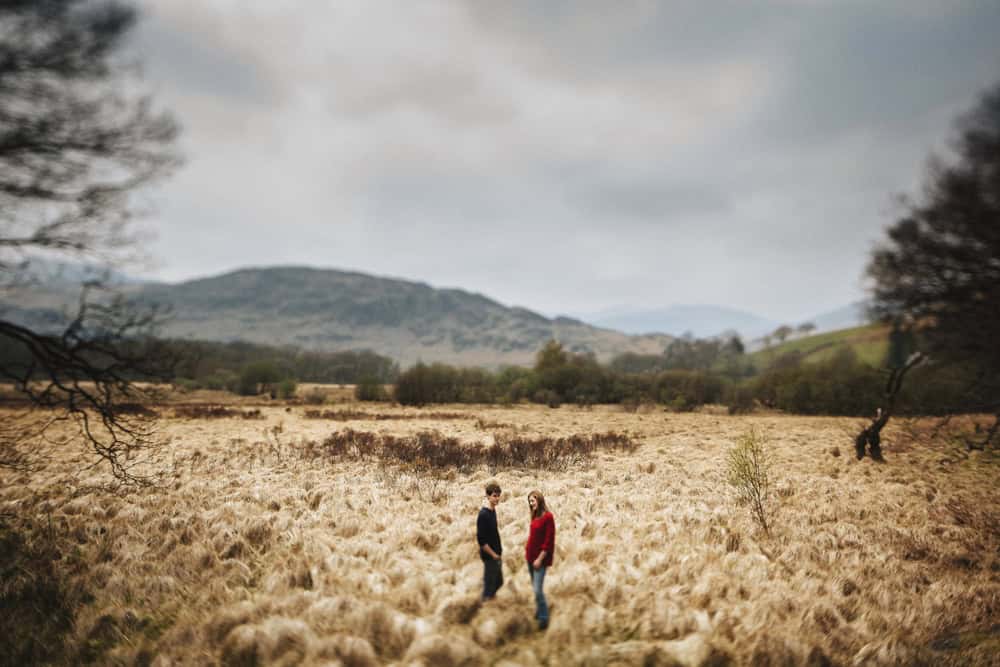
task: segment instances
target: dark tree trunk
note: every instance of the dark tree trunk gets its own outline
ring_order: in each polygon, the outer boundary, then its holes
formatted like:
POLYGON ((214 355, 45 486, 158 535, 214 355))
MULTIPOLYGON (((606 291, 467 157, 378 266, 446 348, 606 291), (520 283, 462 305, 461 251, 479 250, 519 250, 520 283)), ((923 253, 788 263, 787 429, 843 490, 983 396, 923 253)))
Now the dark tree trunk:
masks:
POLYGON ((887 423, 893 412, 898 394, 902 387, 903 380, 908 371, 923 361, 926 357, 920 352, 914 352, 903 365, 892 369, 886 385, 884 402, 882 406, 878 407, 870 424, 861 430, 855 438, 855 447, 857 458, 862 459, 867 452, 874 461, 884 461, 881 450, 881 441, 880 432, 887 423))

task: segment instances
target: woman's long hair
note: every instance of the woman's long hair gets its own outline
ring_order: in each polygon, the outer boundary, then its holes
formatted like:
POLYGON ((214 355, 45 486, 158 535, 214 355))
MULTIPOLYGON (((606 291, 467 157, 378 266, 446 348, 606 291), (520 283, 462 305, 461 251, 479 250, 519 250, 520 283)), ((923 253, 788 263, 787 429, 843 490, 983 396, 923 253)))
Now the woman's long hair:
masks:
POLYGON ((530 508, 530 499, 532 496, 536 498, 537 502, 536 508, 530 511, 531 517, 532 519, 540 517, 547 511, 546 501, 540 491, 534 490, 528 494, 529 502, 529 510, 530 508))

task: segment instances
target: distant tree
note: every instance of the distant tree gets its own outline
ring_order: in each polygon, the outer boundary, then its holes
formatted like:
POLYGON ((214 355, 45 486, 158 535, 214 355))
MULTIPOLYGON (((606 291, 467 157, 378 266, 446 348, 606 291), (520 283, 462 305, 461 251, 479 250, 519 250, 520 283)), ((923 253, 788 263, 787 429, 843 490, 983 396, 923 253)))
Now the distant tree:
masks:
POLYGON ((428 365, 419 362, 399 375, 394 390, 395 400, 403 405, 421 406, 426 404, 459 402, 461 398, 461 370, 441 363, 428 365))
POLYGON ((617 373, 627 373, 631 374, 646 373, 653 373, 658 372, 666 368, 664 355, 646 354, 640 354, 631 352, 627 352, 618 355, 611 360, 608 366, 611 371, 617 373))
POLYGON ((799 325, 796 329, 797 333, 803 336, 807 336, 817 329, 815 324, 811 322, 806 322, 799 325))
POLYGON ((263 393, 270 393, 276 395, 277 386, 282 379, 282 373, 275 364, 267 361, 261 361, 248 364, 242 371, 239 378, 237 390, 239 394, 247 396, 257 395, 263 393))
POLYGON ((568 354, 564 349, 561 343, 553 339, 548 341, 536 355, 535 371, 540 373, 556 369, 567 364, 568 360, 568 354))
POLYGON ((278 398, 287 399, 295 398, 297 387, 297 382, 291 378, 285 378, 278 383, 277 390, 277 394, 278 398))
POLYGON ((793 330, 790 326, 786 325, 780 325, 772 334, 778 341, 783 343, 793 332, 793 330))
POLYGON ((958 122, 954 145, 955 158, 948 163, 940 160, 931 161, 922 195, 915 201, 903 200, 906 212, 888 231, 888 241, 875 249, 867 273, 873 280, 873 315, 884 321, 892 321, 914 333, 918 352, 927 355, 934 367, 957 366, 968 370, 968 385, 957 405, 948 406, 949 411, 988 412, 994 416, 993 423, 980 438, 968 441, 970 447, 983 448, 996 437, 1000 423, 1000 283, 1000 85, 995 85, 982 96, 975 107, 958 122))
POLYGON ((356 385, 354 394, 357 401, 384 401, 388 400, 388 395, 383 385, 375 378, 371 376, 366 376, 359 381, 356 385))
POLYGON ((671 369, 708 370, 723 356, 730 353, 732 349, 730 345, 731 341, 724 341, 716 338, 706 339, 682 338, 673 339, 664 350, 664 368, 671 369))
MULTIPOLYGON (((169 115, 153 112, 149 98, 136 95, 126 67, 115 55, 137 19, 134 8, 113 0, 98 3, 81 0, 8 0, 0 5, 0 287, 23 283, 32 260, 40 254, 111 265, 129 259, 138 246, 130 224, 136 212, 130 198, 135 189, 167 173, 178 161, 172 147, 178 128, 169 115)), ((86 441, 119 480, 135 480, 126 463, 132 450, 151 442, 151 430, 137 412, 119 406, 137 397, 136 378, 169 378, 171 366, 147 336, 159 320, 158 312, 136 313, 121 299, 93 299, 99 287, 96 280, 82 290, 79 311, 59 336, 16 324, 0 315, 0 345, 20 350, 20 361, 0 366, 0 376, 13 383, 30 405, 56 409, 76 420, 86 441)), ((30 467, 30 456, 23 451, 39 433, 27 428, 36 421, 30 418, 13 427, 8 422, 0 431, 0 467, 30 467)))

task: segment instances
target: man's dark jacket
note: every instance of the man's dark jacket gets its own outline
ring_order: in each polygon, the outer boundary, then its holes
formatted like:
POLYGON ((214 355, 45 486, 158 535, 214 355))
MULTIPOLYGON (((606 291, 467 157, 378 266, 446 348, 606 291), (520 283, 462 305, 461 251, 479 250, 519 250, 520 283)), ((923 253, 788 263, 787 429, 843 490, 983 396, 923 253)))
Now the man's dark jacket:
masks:
POLYGON ((491 556, 483 550, 483 545, 488 544, 498 556, 502 554, 502 547, 498 527, 496 511, 487 507, 480 508, 480 510, 477 520, 477 540, 480 547, 480 556, 483 561, 493 560, 491 556))

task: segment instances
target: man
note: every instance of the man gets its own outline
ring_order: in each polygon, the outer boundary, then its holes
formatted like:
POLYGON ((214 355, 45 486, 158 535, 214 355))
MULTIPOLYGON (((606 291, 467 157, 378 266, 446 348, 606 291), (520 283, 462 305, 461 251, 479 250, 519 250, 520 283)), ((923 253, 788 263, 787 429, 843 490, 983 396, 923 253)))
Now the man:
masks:
POLYGON ((486 502, 480 510, 477 520, 477 540, 480 552, 480 556, 484 564, 484 584, 482 597, 484 601, 494 598, 498 589, 503 585, 502 564, 502 547, 498 527, 496 508, 501 496, 500 486, 495 482, 490 482, 485 486, 486 502))

